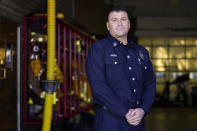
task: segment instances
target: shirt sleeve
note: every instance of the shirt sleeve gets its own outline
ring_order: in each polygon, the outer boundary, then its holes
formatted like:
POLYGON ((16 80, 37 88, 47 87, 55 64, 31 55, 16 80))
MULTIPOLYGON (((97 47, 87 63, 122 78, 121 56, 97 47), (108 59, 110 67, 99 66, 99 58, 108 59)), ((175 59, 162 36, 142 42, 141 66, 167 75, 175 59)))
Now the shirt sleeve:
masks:
POLYGON ((142 105, 141 103, 140 108, 144 110, 144 111, 146 115, 149 111, 153 103, 155 98, 156 88, 156 79, 153 69, 152 63, 149 58, 148 53, 148 51, 145 52, 148 54, 146 54, 148 58, 147 62, 147 66, 148 68, 145 72, 143 77, 144 79, 143 83, 144 89, 143 95, 142 98, 142 105))
POLYGON ((86 61, 86 71, 87 77, 91 87, 94 100, 96 103, 107 108, 108 111, 116 115, 121 117, 125 115, 128 111, 129 110, 118 97, 113 91, 108 84, 106 80, 105 71, 104 52, 104 50, 100 43, 97 43, 96 45, 95 43, 89 51, 88 54, 86 61))

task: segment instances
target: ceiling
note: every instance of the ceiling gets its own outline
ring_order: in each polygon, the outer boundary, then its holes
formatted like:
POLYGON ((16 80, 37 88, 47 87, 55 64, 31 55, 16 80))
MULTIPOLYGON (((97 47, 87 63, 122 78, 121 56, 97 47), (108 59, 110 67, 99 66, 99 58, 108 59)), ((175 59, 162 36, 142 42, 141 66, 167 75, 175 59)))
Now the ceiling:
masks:
MULTIPOLYGON (((189 36, 193 35, 197 36, 197 0, 56 0, 56 6, 57 12, 61 12, 65 15, 65 20, 69 22, 76 23, 81 30, 89 32, 93 34, 99 34, 104 35, 107 33, 105 25, 105 17, 106 11, 109 7, 113 5, 117 5, 125 7, 128 9, 130 16, 134 16, 136 19, 136 27, 135 31, 137 36, 141 36, 148 35, 152 36, 157 35, 163 36, 166 35, 174 34, 178 36, 187 34, 189 36)), ((0 21, 4 20, 3 16, 17 22, 18 23, 23 24, 23 17, 36 12, 45 13, 44 9, 46 9, 46 0, 0 0, 0 16, 0 21)))
POLYGON ((197 0, 101 0, 104 2, 109 5, 119 5, 125 7, 129 8, 128 9, 132 14, 133 15, 139 17, 176 17, 197 17, 197 0))
POLYGON ((136 24, 135 35, 135 36, 139 37, 143 37, 164 36, 197 36, 197 0, 102 0, 105 4, 113 6, 119 5, 118 6, 126 7, 128 11, 130 16, 137 18, 136 24))

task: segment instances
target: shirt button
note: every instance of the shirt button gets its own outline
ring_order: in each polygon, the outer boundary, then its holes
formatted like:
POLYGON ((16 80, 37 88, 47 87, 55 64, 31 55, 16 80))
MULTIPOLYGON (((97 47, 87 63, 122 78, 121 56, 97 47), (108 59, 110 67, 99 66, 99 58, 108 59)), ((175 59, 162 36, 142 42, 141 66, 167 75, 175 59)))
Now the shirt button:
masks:
POLYGON ((114 64, 117 64, 117 62, 114 62, 114 64))
POLYGON ((135 94, 136 90, 136 89, 134 89, 133 91, 135 94))
POLYGON ((116 47, 117 45, 116 41, 115 43, 114 41, 113 46, 116 47))
POLYGON ((108 110, 107 109, 104 105, 103 108, 104 110, 108 110))
POLYGON ((130 57, 128 54, 127 56, 128 60, 130 57))
POLYGON ((139 64, 141 64, 141 62, 140 58, 138 58, 139 64))
POLYGON ((133 67, 129 67, 129 70, 133 69, 131 68, 133 67))
POLYGON ((146 70, 147 68, 145 65, 144 69, 146 70))
POLYGON ((139 105, 139 101, 135 102, 138 104, 136 105, 139 105))
POLYGON ((135 81, 135 77, 133 77, 132 80, 135 81))

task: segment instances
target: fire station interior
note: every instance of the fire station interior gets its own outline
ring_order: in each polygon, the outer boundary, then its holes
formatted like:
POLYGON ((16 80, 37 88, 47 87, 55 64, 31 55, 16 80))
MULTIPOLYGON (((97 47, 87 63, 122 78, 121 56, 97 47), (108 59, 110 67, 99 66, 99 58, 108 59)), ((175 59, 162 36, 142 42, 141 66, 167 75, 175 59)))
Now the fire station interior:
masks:
MULTIPOLYGON (((153 64, 154 70, 156 77, 156 95, 154 103, 149 113, 146 117, 146 131, 172 131, 176 130, 183 131, 196 131, 197 113, 197 12, 197 0, 65 0, 67 1, 56 0, 56 43, 55 78, 59 84, 57 90, 53 95, 53 105, 51 131, 93 131, 93 123, 95 110, 92 102, 91 91, 85 73, 85 60, 89 47, 96 41, 104 37, 108 34, 105 23, 108 9, 114 6, 119 6, 124 7, 128 10, 131 26, 129 37, 135 42, 145 47, 149 52, 150 58, 153 64)), ((30 1, 18 0, 0 0, 0 117, 0 129, 3 131, 37 131, 42 129, 42 125, 45 95, 46 93, 43 89, 42 80, 46 79, 46 56, 47 52, 46 48, 47 44, 47 0, 34 0, 30 1)))

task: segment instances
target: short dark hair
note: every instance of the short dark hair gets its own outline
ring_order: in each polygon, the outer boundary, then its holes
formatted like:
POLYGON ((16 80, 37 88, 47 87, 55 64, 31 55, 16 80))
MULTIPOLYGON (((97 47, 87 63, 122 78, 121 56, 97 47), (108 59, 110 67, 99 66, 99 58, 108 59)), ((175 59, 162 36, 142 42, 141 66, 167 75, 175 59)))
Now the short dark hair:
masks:
POLYGON ((113 7, 109 9, 107 15, 108 13, 107 17, 107 21, 108 21, 109 15, 111 12, 118 12, 123 11, 127 13, 128 17, 129 17, 127 9, 123 7, 117 6, 113 6, 113 7))

